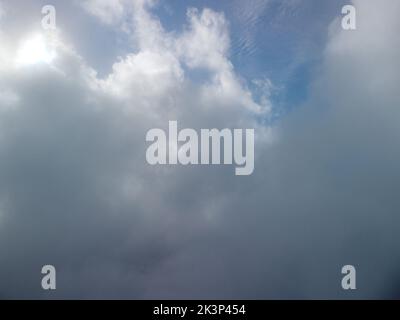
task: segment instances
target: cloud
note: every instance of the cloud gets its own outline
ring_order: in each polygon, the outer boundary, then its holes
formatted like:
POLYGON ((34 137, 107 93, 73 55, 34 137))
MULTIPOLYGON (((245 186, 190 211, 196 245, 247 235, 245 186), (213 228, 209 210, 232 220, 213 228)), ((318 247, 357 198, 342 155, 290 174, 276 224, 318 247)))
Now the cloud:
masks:
MULTIPOLYGON (((126 56, 114 64, 112 73, 103 79, 97 78, 95 70, 91 69, 73 48, 57 35, 54 60, 46 61, 39 57, 28 64, 15 64, 15 55, 7 54, 0 81, 3 103, 7 97, 7 107, 0 108, 1 118, 0 148, 2 152, 0 163, 1 181, 0 188, 2 211, 0 226, 1 231, 2 281, 1 294, 8 297, 48 297, 38 287, 35 278, 43 263, 53 263, 59 272, 57 297, 143 297, 149 293, 149 276, 165 262, 178 253, 182 244, 194 234, 208 230, 208 219, 213 219, 213 212, 192 195, 186 194, 183 186, 189 183, 178 168, 157 168, 148 166, 145 159, 145 134, 149 128, 168 125, 168 119, 177 119, 182 126, 203 127, 209 125, 235 127, 256 126, 254 115, 247 107, 262 108, 252 101, 250 92, 241 85, 229 63, 226 53, 214 47, 216 34, 228 38, 223 16, 210 10, 190 13, 188 32, 195 32, 192 41, 183 34, 181 38, 165 34, 159 21, 148 12, 137 11, 133 17, 138 26, 160 26, 137 31, 139 50, 126 56), (207 64, 191 65, 189 60, 201 61, 195 56, 204 52, 192 51, 188 57, 178 47, 198 43, 199 37, 218 54, 223 65, 222 69, 215 66, 208 76, 199 83, 191 81, 189 68, 206 69, 207 64), (4 275, 10 273, 17 275, 14 280, 4 275), (178 201, 180 191, 186 200, 178 201), (193 203, 193 211, 188 210, 193 203)), ((192 169, 187 176, 193 181, 202 175, 202 170, 192 169)), ((198 187, 205 197, 211 192, 203 180, 198 187)), ((223 170, 228 177, 232 170, 223 170)), ((51 41, 43 35, 43 41, 51 41)), ((217 202, 210 207, 218 208, 217 202)))
POLYGON ((116 23, 121 20, 124 14, 124 4, 128 1, 120 0, 115 0, 111 1, 103 0, 87 0, 81 3, 81 4, 85 10, 86 10, 91 14, 98 17, 103 22, 107 24, 112 24, 116 23))
POLYGON ((4 14, 5 16, 5 11, 2 3, 0 1, 0 19, 3 18, 4 14))
MULTIPOLYGON (((306 298, 398 297, 398 198, 400 154, 397 150, 399 99, 397 94, 399 43, 395 32, 399 24, 396 14, 400 9, 398 2, 387 0, 383 11, 381 2, 355 1, 360 23, 356 32, 341 31, 339 20, 333 21, 323 61, 311 87, 310 96, 305 105, 271 128, 259 125, 259 116, 268 114, 269 96, 264 97, 264 104, 258 103, 237 74, 229 58, 229 28, 225 16, 209 9, 188 11, 188 23, 182 34, 166 32, 158 18, 142 2, 134 2, 132 37, 137 45, 136 50, 116 61, 109 76, 101 78, 59 34, 56 59, 17 67, 11 50, 5 56, 0 79, 0 296, 31 298, 306 298), (145 134, 149 128, 167 127, 169 120, 177 120, 182 127, 203 128, 256 128, 256 159, 254 175, 247 177, 236 177, 229 166, 195 167, 170 166, 152 167, 145 162, 145 134), (357 266, 359 290, 350 296, 340 289, 341 267, 349 263, 357 266), (48 294, 40 289, 40 269, 47 263, 57 267, 57 290, 48 294)), ((262 85, 273 86, 268 80, 262 85)))

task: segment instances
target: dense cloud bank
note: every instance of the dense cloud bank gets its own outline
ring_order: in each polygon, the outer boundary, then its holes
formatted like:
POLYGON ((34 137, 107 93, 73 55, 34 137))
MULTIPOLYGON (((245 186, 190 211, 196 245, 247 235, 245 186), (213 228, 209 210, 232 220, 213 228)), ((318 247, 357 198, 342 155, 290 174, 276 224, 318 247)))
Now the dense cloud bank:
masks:
POLYGON ((153 1, 117 1, 109 8, 104 1, 86 1, 82 7, 112 28, 123 28, 137 50, 115 62, 109 75, 100 78, 58 32, 51 43, 58 55, 49 63, 22 65, 15 61, 19 45, 0 24, 0 39, 5 43, 0 55, 0 298, 270 298, 398 298, 400 277, 399 224, 400 151, 398 147, 400 106, 398 91, 400 46, 398 34, 400 5, 399 1, 353 1, 358 11, 358 30, 353 32, 342 31, 339 19, 331 23, 323 60, 316 73, 306 103, 285 118, 269 126, 258 119, 267 119, 274 108, 267 94, 256 100, 229 60, 230 41, 229 24, 224 15, 209 9, 188 9, 187 23, 181 32, 166 32, 152 10, 153 1), (151 166, 146 163, 146 132, 152 128, 167 128, 169 120, 177 120, 182 127, 201 128, 254 128, 256 133, 255 170, 252 176, 237 177, 230 166, 151 166), (349 293, 342 291, 340 269, 346 263, 357 266, 358 291, 349 293), (41 266, 52 263, 57 269, 57 291, 46 294, 40 287, 41 266), (130 25, 123 24, 128 12, 130 25))

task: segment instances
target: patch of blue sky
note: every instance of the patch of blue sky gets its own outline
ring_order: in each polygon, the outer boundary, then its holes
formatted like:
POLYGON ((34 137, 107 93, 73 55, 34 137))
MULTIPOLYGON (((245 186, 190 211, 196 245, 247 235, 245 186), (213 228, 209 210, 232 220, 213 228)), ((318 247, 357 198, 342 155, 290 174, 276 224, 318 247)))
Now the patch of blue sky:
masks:
POLYGON ((306 100, 310 83, 313 78, 313 72, 315 65, 319 63, 327 38, 328 27, 335 17, 340 15, 344 0, 330 1, 306 0, 254 0, 244 1, 238 0, 206 1, 186 0, 188 1, 170 0, 161 3, 153 12, 159 16, 166 30, 171 31, 181 32, 186 20, 186 11, 188 7, 204 8, 208 7, 216 11, 223 12, 229 22, 231 37, 231 47, 230 58, 238 74, 250 84, 251 80, 269 78, 277 89, 270 97, 275 110, 272 119, 279 117, 300 105, 306 100))

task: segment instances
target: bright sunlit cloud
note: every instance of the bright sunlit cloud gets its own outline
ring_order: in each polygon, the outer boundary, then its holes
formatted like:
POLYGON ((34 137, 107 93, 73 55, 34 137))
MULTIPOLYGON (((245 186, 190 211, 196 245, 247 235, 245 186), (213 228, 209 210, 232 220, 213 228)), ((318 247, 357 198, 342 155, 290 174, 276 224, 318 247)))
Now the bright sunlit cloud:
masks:
POLYGON ((45 38, 41 35, 36 35, 23 42, 19 48, 17 53, 16 62, 18 66, 23 66, 36 64, 41 63, 51 63, 56 55, 54 50, 50 48, 48 43, 45 38))

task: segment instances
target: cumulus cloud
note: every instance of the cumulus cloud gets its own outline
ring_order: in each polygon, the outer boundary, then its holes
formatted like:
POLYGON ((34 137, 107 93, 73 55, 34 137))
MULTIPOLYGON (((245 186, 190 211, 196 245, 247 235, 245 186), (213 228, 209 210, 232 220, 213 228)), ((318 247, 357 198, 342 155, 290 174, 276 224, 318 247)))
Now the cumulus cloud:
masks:
MULTIPOLYGON (((16 65, 12 50, 2 59, 0 81, 0 297, 69 298, 306 298, 349 297, 340 289, 341 265, 356 264, 360 289, 350 297, 394 297, 398 295, 398 209, 400 204, 396 192, 399 186, 398 165, 400 156, 396 143, 399 98, 397 94, 399 45, 395 30, 400 26, 396 14, 400 9, 397 1, 385 0, 385 11, 378 2, 355 1, 361 20, 358 31, 347 33, 340 28, 340 21, 333 21, 323 60, 306 105, 271 128, 260 126, 259 116, 268 114, 271 103, 266 95, 259 103, 237 74, 229 58, 229 28, 225 16, 210 9, 188 9, 188 22, 182 33, 168 33, 151 10, 152 3, 137 1, 115 4, 116 13, 110 13, 103 1, 87 1, 89 11, 110 24, 119 16, 118 4, 131 6, 132 38, 137 44, 136 50, 115 62, 110 75, 101 78, 59 34, 56 48, 57 54, 52 62, 40 61, 27 65, 16 65), (256 169, 252 176, 238 178, 232 174, 233 168, 221 166, 195 167, 152 167, 145 162, 145 134, 149 128, 166 128, 169 120, 178 120, 179 126, 197 128, 256 128, 256 169), (57 290, 48 294, 40 289, 40 269, 47 263, 57 267, 57 290), (112 15, 105 19, 102 10, 112 15)), ((268 80, 260 85, 273 86, 268 80)))

